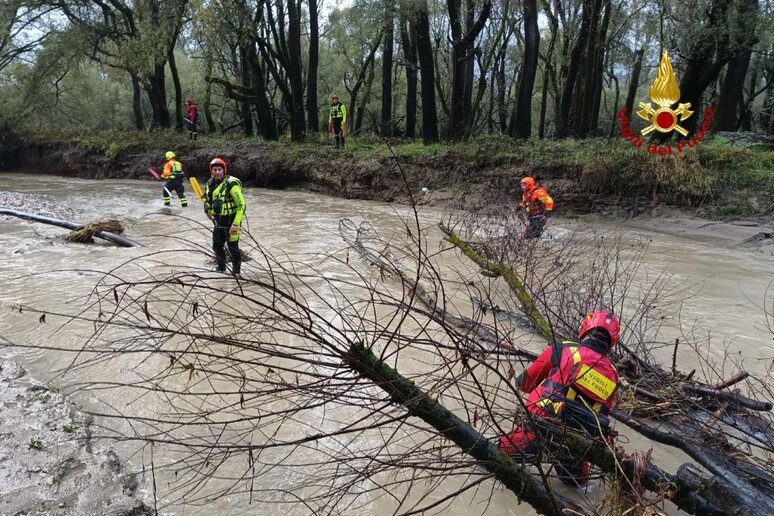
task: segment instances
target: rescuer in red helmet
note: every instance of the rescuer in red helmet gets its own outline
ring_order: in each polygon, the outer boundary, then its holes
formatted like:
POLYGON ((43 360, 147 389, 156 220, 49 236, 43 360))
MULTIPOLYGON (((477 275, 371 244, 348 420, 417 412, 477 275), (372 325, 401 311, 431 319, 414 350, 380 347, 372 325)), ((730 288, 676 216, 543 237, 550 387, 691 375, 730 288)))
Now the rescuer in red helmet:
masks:
MULTIPOLYGON (((527 410, 536 417, 561 419, 570 428, 598 437, 608 438, 610 434, 609 417, 615 402, 619 374, 606 354, 618 343, 620 323, 611 310, 601 310, 590 313, 583 319, 579 333, 579 343, 566 342, 549 346, 528 369, 516 378, 516 385, 518 389, 529 394, 526 404, 527 410)), ((540 450, 534 433, 523 425, 499 439, 499 449, 510 455, 535 455, 540 450)), ((557 468, 560 480, 572 486, 584 486, 588 482, 589 464, 584 460, 560 459, 557 468)))
POLYGON ((210 178, 205 187, 204 198, 204 209, 207 217, 215 222, 213 232, 212 244, 216 259, 216 270, 220 272, 226 272, 226 256, 224 247, 228 249, 232 265, 232 275, 239 277, 241 272, 241 253, 238 245, 241 229, 241 224, 246 208, 241 182, 238 178, 228 175, 226 162, 222 158, 216 157, 209 162, 210 178))

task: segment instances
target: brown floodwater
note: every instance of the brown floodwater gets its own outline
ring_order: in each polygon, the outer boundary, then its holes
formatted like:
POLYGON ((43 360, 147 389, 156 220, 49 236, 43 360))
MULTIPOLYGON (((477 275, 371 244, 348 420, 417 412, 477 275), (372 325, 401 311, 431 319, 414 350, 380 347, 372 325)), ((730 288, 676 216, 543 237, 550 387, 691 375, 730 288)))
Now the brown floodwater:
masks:
MULTIPOLYGON (((52 317, 46 325, 11 307, 21 304, 48 312, 77 313, 102 273, 159 251, 170 251, 153 257, 154 271, 207 270, 211 265, 198 250, 209 247, 209 224, 191 192, 190 207, 183 211, 173 198, 172 215, 163 213, 159 184, 148 181, 113 180, 95 181, 56 177, 0 174, 0 206, 81 222, 107 218, 120 218, 127 227, 127 236, 144 244, 139 248, 119 248, 108 244, 80 245, 63 241, 67 230, 0 215, 0 337, 25 347, 3 347, 1 357, 19 362, 41 381, 63 386, 134 377, 139 366, 128 356, 94 367, 67 368, 73 355, 34 347, 49 345, 60 348, 79 349, 94 329, 84 323, 58 324, 52 317)), ((640 277, 644 288, 654 275, 665 269, 686 286, 686 298, 661 329, 660 339, 670 343, 690 330, 697 341, 711 337, 705 353, 720 363, 728 355, 743 357, 747 370, 765 375, 774 355, 774 342, 763 311, 766 292, 774 276, 774 257, 734 245, 647 232, 606 223, 557 220, 551 232, 557 240, 593 230, 621 232, 633 238, 651 240, 640 277)), ((314 263, 322 277, 356 281, 351 269, 319 257, 346 247, 337 230, 340 218, 366 218, 385 236, 399 231, 408 207, 343 199, 302 192, 249 189, 245 189, 248 211, 243 247, 250 249, 251 240, 292 262, 314 263)), ((192 505, 164 492, 175 480, 166 476, 158 479, 163 514, 309 514, 302 504, 247 505, 247 495, 235 494, 203 505, 192 505)), ((465 494, 456 504, 436 509, 442 514, 532 514, 528 504, 516 505, 513 495, 491 485, 465 494)), ((108 390, 75 392, 75 400, 84 407, 115 406, 137 414, 167 413, 163 397, 146 396, 140 400, 127 399, 125 391, 108 390)), ((438 208, 423 207, 419 214, 433 252, 442 236, 434 225, 444 213, 438 208)), ((255 480, 264 488, 294 488, 293 470, 278 468, 255 480)), ((653 462, 672 472, 687 458, 667 446, 654 447, 653 462)), ((121 456, 137 470, 151 458, 129 443, 114 443, 121 456)), ((358 507, 357 513, 391 514, 394 504, 387 498, 375 496, 358 507)), ((454 251, 433 256, 441 271, 469 268, 454 251)), ((686 371, 700 364, 688 346, 679 348, 678 365, 686 371)), ((618 426, 630 449, 647 449, 652 445, 618 426)), ((438 500, 457 486, 459 480, 438 483, 431 494, 438 500)), ((670 363, 672 348, 659 349, 659 358, 670 363)), ((156 462, 163 461, 164 450, 156 447, 156 462)), ((539 342, 524 340, 524 345, 539 350, 539 342)), ((145 499, 151 500, 150 486, 145 482, 145 499)), ((282 428, 286 432, 302 432, 306 429, 282 428)), ((250 275, 251 265, 245 264, 245 273, 250 275)), ((422 367, 418 361, 405 367, 422 367)))

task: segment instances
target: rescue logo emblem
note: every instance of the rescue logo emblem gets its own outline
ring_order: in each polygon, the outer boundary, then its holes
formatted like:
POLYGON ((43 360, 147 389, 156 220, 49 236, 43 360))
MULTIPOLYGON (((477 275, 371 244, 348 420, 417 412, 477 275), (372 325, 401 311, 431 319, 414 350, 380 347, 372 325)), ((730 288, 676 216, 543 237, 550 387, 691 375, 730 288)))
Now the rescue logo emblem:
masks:
POLYGON ((675 111, 669 107, 679 100, 680 92, 672 65, 666 49, 662 55, 656 79, 651 85, 649 95, 651 100, 658 105, 657 109, 653 109, 650 102, 639 102, 640 109, 636 114, 641 118, 651 123, 643 129, 640 134, 646 135, 655 130, 664 133, 675 131, 686 137, 689 132, 678 124, 695 113, 690 111, 691 103, 680 103, 675 111))

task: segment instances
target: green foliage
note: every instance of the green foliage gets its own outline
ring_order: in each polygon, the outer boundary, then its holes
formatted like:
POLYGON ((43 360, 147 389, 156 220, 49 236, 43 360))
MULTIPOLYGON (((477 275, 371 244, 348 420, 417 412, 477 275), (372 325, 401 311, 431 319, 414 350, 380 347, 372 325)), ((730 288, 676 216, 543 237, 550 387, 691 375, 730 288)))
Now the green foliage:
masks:
POLYGON ((44 443, 40 440, 35 438, 30 438, 29 444, 28 445, 30 449, 38 450, 42 450, 46 448, 45 447, 44 443))
POLYGON ((109 159, 112 159, 116 157, 120 151, 121 147, 118 143, 114 142, 113 142, 108 145, 108 146, 105 152, 105 156, 109 159))
POLYGON ((58 393, 60 392, 60 388, 58 386, 51 384, 53 385, 47 385, 46 388, 47 391, 53 393, 58 393))
POLYGON ((67 423, 62 426, 62 431, 66 433, 75 433, 76 429, 76 428, 73 424, 67 423))

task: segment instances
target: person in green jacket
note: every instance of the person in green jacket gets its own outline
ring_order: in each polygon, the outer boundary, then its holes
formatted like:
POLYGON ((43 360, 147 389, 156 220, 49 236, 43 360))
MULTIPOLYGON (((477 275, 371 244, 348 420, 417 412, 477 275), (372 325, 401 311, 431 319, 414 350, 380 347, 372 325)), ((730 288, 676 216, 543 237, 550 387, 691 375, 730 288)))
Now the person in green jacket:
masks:
POLYGON ((239 179, 226 174, 227 170, 226 162, 222 158, 216 157, 209 162, 210 178, 206 185, 204 196, 204 209, 207 217, 215 222, 213 233, 213 248, 216 258, 217 271, 226 272, 226 259, 224 245, 228 248, 232 264, 232 272, 234 276, 239 276, 241 272, 241 255, 238 244, 240 233, 240 226, 246 209, 246 205, 242 191, 242 185, 239 179))
POLYGON ((346 131, 347 113, 345 105, 339 102, 338 96, 334 94, 332 97, 330 110, 328 131, 334 133, 335 148, 344 148, 344 146, 346 131))

